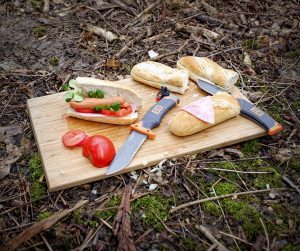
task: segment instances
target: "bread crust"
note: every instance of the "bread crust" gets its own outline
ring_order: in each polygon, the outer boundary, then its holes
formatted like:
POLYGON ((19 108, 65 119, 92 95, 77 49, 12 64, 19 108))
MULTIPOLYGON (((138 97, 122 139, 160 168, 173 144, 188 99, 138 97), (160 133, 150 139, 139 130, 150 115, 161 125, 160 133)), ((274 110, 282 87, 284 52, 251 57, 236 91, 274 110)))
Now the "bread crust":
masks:
POLYGON ((86 113, 81 113, 77 112, 73 109, 72 108, 68 108, 66 111, 66 116, 69 116, 74 117, 80 119, 96 122, 106 123, 108 124, 125 125, 129 125, 133 123, 134 123, 138 116, 138 114, 139 113, 135 112, 129 115, 121 117, 109 116, 101 116, 97 114, 93 114, 89 115, 86 113))
POLYGON ((124 97, 126 101, 132 104, 136 104, 137 109, 142 107, 143 100, 142 97, 129 87, 107 80, 102 80, 90 77, 77 77, 76 80, 78 84, 78 85, 83 91, 85 95, 87 95, 89 91, 94 91, 98 89, 99 89, 103 90, 105 94, 105 98, 110 98, 118 96, 120 96, 124 97))
POLYGON ((232 70, 223 68, 219 65, 213 61, 206 57, 202 57, 186 56, 177 61, 177 68, 187 70, 191 79, 195 81, 202 78, 207 81, 208 80, 213 83, 221 86, 226 89, 231 89, 237 81, 239 77, 238 73, 232 70))
POLYGON ((210 96, 213 104, 214 114, 215 123, 213 124, 208 123, 201 120, 187 112, 183 110, 178 111, 174 117, 169 124, 169 130, 174 134, 178 136, 186 136, 194 134, 201 131, 218 124, 231 118, 239 114, 240 112, 240 106, 236 99, 231 95, 225 92, 217 92, 214 96, 210 96))
POLYGON ((170 91, 177 92, 182 94, 186 91, 189 79, 187 71, 183 70, 174 69, 166 65, 159 63, 150 61, 146 61, 138 64, 133 67, 131 71, 131 76, 137 81, 145 84, 150 85, 156 88, 161 88, 161 86, 166 86, 170 91))

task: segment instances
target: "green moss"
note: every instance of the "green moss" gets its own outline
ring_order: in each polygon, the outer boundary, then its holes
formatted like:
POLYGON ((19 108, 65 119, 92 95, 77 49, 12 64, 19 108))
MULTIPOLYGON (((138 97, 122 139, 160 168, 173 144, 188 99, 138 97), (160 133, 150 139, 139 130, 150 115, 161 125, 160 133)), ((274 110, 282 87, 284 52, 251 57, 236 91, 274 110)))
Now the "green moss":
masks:
POLYGON ((49 63, 54 66, 58 66, 59 64, 59 58, 55 56, 54 56, 49 59, 49 63))
POLYGON ((45 184, 39 181, 39 180, 43 174, 43 172, 41 160, 39 155, 38 154, 34 154, 29 161, 29 165, 30 177, 32 182, 30 192, 32 199, 38 199, 45 195, 46 193, 46 189, 45 184))
POLYGON ((300 244, 289 244, 285 246, 282 248, 282 251, 299 251, 300 249, 300 244))
POLYGON ((40 10, 41 9, 43 5, 43 1, 39 0, 31 0, 31 4, 34 10, 40 10))
POLYGON ((88 226, 89 226, 94 229, 96 229, 98 227, 99 223, 98 222, 93 220, 88 220, 90 221, 87 221, 88 226))
POLYGON ((33 34, 39 38, 45 36, 47 33, 47 27, 42 25, 38 25, 40 26, 35 27, 32 31, 33 34))
POLYGON ((76 210, 75 210, 73 214, 75 223, 78 224, 82 224, 84 221, 83 216, 82 209, 78 209, 76 210))
POLYGON ((248 39, 246 41, 245 39, 242 43, 242 46, 246 49, 252 50, 256 50, 260 48, 260 45, 258 41, 254 39, 248 39))
POLYGON ((258 140, 257 139, 253 139, 253 140, 248 141, 242 144, 241 146, 241 150, 244 154, 246 156, 253 156, 258 154, 261 147, 258 140))
POLYGON ((268 107, 268 111, 269 115, 271 115, 277 122, 282 123, 283 123, 283 119, 282 114, 284 111, 283 107, 280 105, 273 104, 273 105, 268 107))
POLYGON ((142 213, 142 222, 145 227, 153 227, 160 231, 164 230, 164 226, 162 225, 160 220, 165 221, 169 216, 169 211, 173 202, 170 198, 167 198, 157 194, 155 195, 148 195, 137 200, 133 202, 132 207, 132 212, 133 214, 138 212, 142 213))
POLYGON ((287 52, 287 56, 291 58, 295 58, 300 56, 300 48, 296 49, 297 50, 287 52))
POLYGON ((203 204, 203 210, 208 213, 209 213, 214 216, 220 216, 221 212, 220 208, 214 203, 212 202, 206 202, 204 203, 203 204))
POLYGON ((32 199, 38 199, 42 197, 46 194, 46 188, 44 184, 38 181, 34 181, 32 184, 30 191, 30 195, 32 199))
POLYGON ((96 216, 103 219, 111 218, 112 219, 114 218, 118 210, 118 206, 120 205, 121 200, 121 196, 119 195, 113 195, 109 200, 109 202, 107 204, 107 208, 111 208, 112 209, 110 209, 103 211, 98 211, 95 213, 95 217, 96 216), (115 207, 113 208, 111 207, 115 207))
POLYGON ((230 199, 225 199, 221 201, 224 207, 224 211, 229 214, 233 216, 243 228, 244 229, 246 234, 250 241, 252 241, 256 239, 256 238, 260 233, 262 229, 259 219, 260 218, 260 214, 258 210, 254 207, 246 203, 241 202, 230 199))
POLYGON ((36 221, 41 221, 49 217, 53 214, 53 212, 47 211, 43 212, 41 212, 37 215, 36 219, 38 220, 36 221))
POLYGON ((254 187, 258 189, 265 189, 267 185, 267 183, 270 187, 271 188, 279 188, 283 186, 281 174, 272 168, 265 168, 260 171, 272 172, 273 173, 263 175, 259 175, 255 178, 254 183, 254 187))
POLYGON ((237 191, 237 189, 236 185, 229 182, 220 182, 214 187, 216 188, 214 188, 217 195, 220 195, 229 194, 233 193, 237 191))
POLYGON ((134 65, 132 64, 122 64, 122 70, 126 73, 124 74, 130 75, 132 69, 134 65))
POLYGON ((300 171, 300 157, 293 157, 289 162, 289 168, 293 169, 297 171, 300 171))
POLYGON ((187 237, 183 239, 183 246, 184 246, 186 250, 191 251, 197 250, 196 249, 197 245, 195 241, 189 237, 187 237))
POLYGON ((165 245, 167 244, 163 244, 159 247, 159 251, 170 251, 173 250, 169 247, 165 245))

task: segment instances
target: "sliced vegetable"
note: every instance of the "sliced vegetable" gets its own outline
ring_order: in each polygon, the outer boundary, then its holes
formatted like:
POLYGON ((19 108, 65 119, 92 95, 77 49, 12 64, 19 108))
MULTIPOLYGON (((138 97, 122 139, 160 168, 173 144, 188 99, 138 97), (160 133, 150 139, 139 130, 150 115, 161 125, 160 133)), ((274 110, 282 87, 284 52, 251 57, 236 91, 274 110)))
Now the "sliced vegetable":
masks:
POLYGON ((124 105, 122 105, 121 109, 120 109, 117 111, 102 109, 104 110, 100 110, 100 114, 108 116, 113 116, 120 117, 128 115, 131 113, 132 113, 132 108, 128 103, 124 103, 124 105))
POLYGON ((82 108, 78 108, 74 110, 78 111, 76 112, 85 113, 97 113, 99 112, 94 109, 82 108))
POLYGON ((65 147, 71 147, 82 146, 87 138, 88 138, 88 136, 84 131, 80 130, 71 130, 67 132, 62 136, 62 141, 65 147))
POLYGON ((89 158, 92 164, 97 167, 105 167, 109 165, 113 159, 115 155, 115 148, 111 140, 108 138, 104 136, 100 135, 96 135, 89 137, 85 142, 83 146, 82 151, 83 156, 89 158))

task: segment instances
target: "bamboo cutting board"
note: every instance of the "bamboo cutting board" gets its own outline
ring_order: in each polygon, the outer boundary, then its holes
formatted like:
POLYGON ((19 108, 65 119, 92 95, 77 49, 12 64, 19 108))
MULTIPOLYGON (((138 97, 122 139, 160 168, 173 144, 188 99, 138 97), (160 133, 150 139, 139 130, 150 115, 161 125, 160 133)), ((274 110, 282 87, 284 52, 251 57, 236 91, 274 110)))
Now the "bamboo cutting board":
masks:
MULTIPOLYGON (((83 157, 81 152, 81 148, 71 150, 64 147, 61 141, 62 134, 71 129, 80 129, 85 131, 90 135, 100 134, 106 136, 111 139, 114 144, 117 151, 130 133, 129 126, 121 126, 92 122, 63 116, 68 105, 63 98, 64 92, 51 95, 30 99, 27 103, 34 133, 41 156, 46 179, 50 191, 54 191, 102 179, 108 177, 105 174, 106 168, 96 168, 90 164, 89 160, 83 157)), ((163 119, 161 125, 153 130, 157 135, 155 140, 146 140, 129 165, 122 173, 139 169, 159 163, 162 160, 177 157, 188 154, 194 154, 214 149, 262 136, 266 134, 265 130, 246 118, 239 116, 230 120, 201 132, 187 137, 178 137, 172 134, 168 130, 168 122, 179 108, 205 95, 195 83, 191 82, 188 91, 183 95, 177 94, 180 98, 180 104, 166 115, 163 119)), ((139 114, 140 121, 148 109, 155 104, 155 98, 158 90, 136 82, 129 78, 118 81, 121 85, 133 87, 144 99, 144 105, 139 114)))

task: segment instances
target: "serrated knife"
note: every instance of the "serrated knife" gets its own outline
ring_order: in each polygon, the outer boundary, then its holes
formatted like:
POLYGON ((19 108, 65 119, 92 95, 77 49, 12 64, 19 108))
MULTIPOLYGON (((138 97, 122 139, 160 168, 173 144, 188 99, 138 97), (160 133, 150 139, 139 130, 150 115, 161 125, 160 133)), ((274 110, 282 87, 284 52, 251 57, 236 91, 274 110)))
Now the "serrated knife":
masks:
POLYGON ((179 102, 179 98, 171 94, 164 97, 152 107, 149 110, 145 115, 140 123, 131 125, 132 132, 131 133, 125 142, 118 151, 112 162, 106 171, 106 175, 110 175, 119 172, 129 164, 134 156, 147 138, 154 139, 155 135, 151 129, 159 126, 162 119, 168 111, 172 109, 179 102))
MULTIPOLYGON (((282 130, 282 126, 271 117, 256 106, 250 102, 245 99, 237 97, 235 97, 239 103, 241 108, 241 115, 242 115, 250 119, 261 126, 266 129, 269 135, 273 135, 278 133, 282 130)), ((198 78, 197 83, 198 85, 201 89, 210 94, 213 95, 220 91, 227 92, 226 90, 214 84, 205 81, 198 78)))

